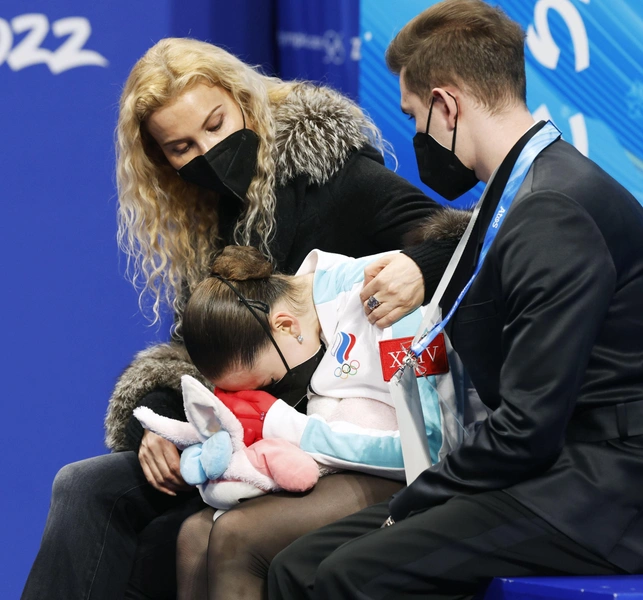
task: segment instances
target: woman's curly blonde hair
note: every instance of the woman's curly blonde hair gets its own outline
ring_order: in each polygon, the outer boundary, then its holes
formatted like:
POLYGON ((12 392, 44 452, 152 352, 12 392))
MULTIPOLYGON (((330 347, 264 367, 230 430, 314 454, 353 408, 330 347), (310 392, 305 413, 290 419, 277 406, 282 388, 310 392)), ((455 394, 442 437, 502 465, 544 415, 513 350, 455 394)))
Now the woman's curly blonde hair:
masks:
POLYGON ((259 143, 256 172, 246 195, 246 211, 234 230, 235 243, 250 245, 251 235, 257 235, 261 252, 270 259, 268 244, 273 231, 275 206, 274 127, 271 105, 280 102, 294 85, 263 75, 226 51, 207 43, 185 38, 167 38, 158 42, 136 63, 127 80, 121 97, 116 137, 118 204, 118 243, 128 258, 128 272, 135 286, 141 290, 140 300, 148 293, 152 296, 153 323, 159 321, 161 304, 165 302, 181 315, 186 291, 190 291, 206 274, 215 252, 221 245, 218 233, 216 194, 184 181, 171 166, 147 130, 146 121, 153 112, 166 105, 198 83, 220 86, 230 93, 241 108, 250 127, 258 134, 259 143))
MULTIPOLYGON (((127 270, 132 282, 140 291, 139 302, 144 312, 143 299, 148 294, 151 298, 152 323, 159 321, 162 303, 171 306, 175 313, 175 333, 180 334, 181 315, 188 295, 207 274, 215 254, 223 245, 218 235, 217 194, 186 182, 179 177, 147 130, 147 120, 153 112, 169 104, 190 88, 200 83, 219 86, 226 90, 241 107, 248 126, 258 134, 259 142, 256 171, 247 192, 245 209, 234 229, 234 242, 240 245, 255 245, 271 261, 269 243, 275 227, 277 135, 292 135, 291 131, 278 133, 273 114, 302 82, 288 82, 266 76, 229 53, 211 44, 187 38, 166 38, 157 43, 134 65, 121 96, 116 139, 118 202, 118 243, 128 257, 127 270)), ((394 156, 375 125, 356 104, 344 99, 350 116, 362 141, 394 156)), ((336 94, 327 89, 325 94, 336 94)))

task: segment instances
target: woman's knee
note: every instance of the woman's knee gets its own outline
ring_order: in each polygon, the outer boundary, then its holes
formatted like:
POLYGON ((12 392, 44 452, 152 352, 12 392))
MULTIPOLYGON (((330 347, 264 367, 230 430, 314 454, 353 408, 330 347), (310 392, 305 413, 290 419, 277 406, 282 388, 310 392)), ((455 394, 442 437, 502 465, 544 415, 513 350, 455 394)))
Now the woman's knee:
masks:
POLYGON ((247 550, 249 544, 252 544, 254 536, 252 529, 252 522, 243 512, 233 510, 225 513, 216 520, 213 525, 210 536, 210 544, 209 548, 215 555, 223 553, 230 554, 247 550))
POLYGON ((80 461, 68 464, 61 468, 56 475, 53 483, 52 492, 52 501, 64 501, 70 497, 80 494, 85 494, 88 490, 92 489, 90 478, 85 476, 92 470, 87 468, 87 461, 80 461))
POLYGON ((94 500, 99 501, 108 497, 121 495, 124 490, 144 482, 143 474, 136 471, 141 469, 138 464, 138 459, 132 451, 123 453, 104 455, 79 461, 66 465, 59 470, 55 477, 52 488, 52 502, 69 502, 76 498, 90 504, 94 500))
POLYGON ((182 523, 177 540, 177 559, 180 561, 207 554, 210 534, 212 528, 214 511, 210 508, 207 508, 189 517, 182 523))
POLYGON ((210 564, 214 565, 232 561, 247 568, 253 573, 258 572, 261 576, 265 576, 270 562, 269 551, 265 546, 270 543, 266 538, 266 526, 258 526, 250 516, 243 511, 232 510, 225 513, 215 521, 211 531, 208 549, 208 555, 210 564))

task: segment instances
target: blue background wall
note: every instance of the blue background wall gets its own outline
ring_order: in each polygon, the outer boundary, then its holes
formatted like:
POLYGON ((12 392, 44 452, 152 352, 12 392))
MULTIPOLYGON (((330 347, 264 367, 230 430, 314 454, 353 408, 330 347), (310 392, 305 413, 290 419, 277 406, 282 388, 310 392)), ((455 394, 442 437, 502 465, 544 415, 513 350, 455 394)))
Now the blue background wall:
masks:
POLYGON ((123 277, 123 262, 116 249, 113 133, 120 89, 135 59, 156 39, 170 32, 170 2, 165 0, 149 3, 120 0, 91 4, 80 0, 4 0, 0 5, 0 122, 2 158, 0 257, 2 262, 1 312, 3 319, 2 397, 4 434, 0 443, 3 479, 1 501, 0 598, 18 598, 43 530, 53 476, 63 464, 106 451, 102 443, 102 418, 113 381, 133 352, 157 336, 137 313, 137 296, 123 277), (56 22, 73 16, 82 19, 76 27, 92 28, 84 46, 101 65, 79 66, 55 73, 44 63, 59 55, 64 38, 54 36, 56 22), (29 51, 29 29, 46 36, 29 51), (36 64, 20 63, 21 53, 36 64))
POLYGON ((151 328, 138 310, 136 293, 124 277, 125 260, 117 251, 113 137, 121 88, 134 62, 156 41, 169 35, 187 35, 212 40, 235 50, 246 60, 274 69, 274 8, 271 2, 234 2, 151 0, 88 2, 77 0, 1 0, 0 7, 0 119, 2 168, 0 253, 2 268, 1 313, 3 317, 2 394, 4 433, 0 438, 3 479, 0 512, 0 599, 18 598, 39 543, 45 521, 53 476, 63 464, 105 452, 102 422, 113 382, 137 350, 167 337, 167 326, 151 328), (70 53, 67 63, 62 46, 67 36, 60 27, 70 23, 71 29, 90 34, 82 46, 87 54, 70 53), (246 18, 250 10, 256 19, 246 18))
MULTIPOLYGON (((404 23, 433 2, 429 0, 333 0, 238 0, 234 3, 215 0, 109 0, 100 3, 77 0, 1 0, 0 5, 0 123, 2 158, 0 256, 2 266, 1 311, 5 336, 2 360, 4 435, 0 436, 3 480, 0 509, 0 598, 18 598, 42 534, 54 474, 66 463, 104 452, 102 420, 114 381, 136 351, 167 336, 166 326, 150 328, 138 310, 136 293, 123 277, 125 263, 116 246, 113 134, 120 90, 132 65, 156 40, 169 35, 189 35, 224 45, 247 61, 288 78, 308 78, 330 84, 361 100, 396 150, 401 174, 418 183, 411 143, 413 128, 400 114, 397 81, 383 67, 384 48, 404 23), (71 30, 90 34, 82 46, 89 54, 60 51, 71 30)), ((642 70, 643 8, 637 0, 523 0, 499 2, 523 27, 535 26, 527 52, 529 105, 532 111, 548 111, 565 135, 642 198, 643 82, 642 70), (554 66, 555 47, 560 47, 560 57, 554 66)))

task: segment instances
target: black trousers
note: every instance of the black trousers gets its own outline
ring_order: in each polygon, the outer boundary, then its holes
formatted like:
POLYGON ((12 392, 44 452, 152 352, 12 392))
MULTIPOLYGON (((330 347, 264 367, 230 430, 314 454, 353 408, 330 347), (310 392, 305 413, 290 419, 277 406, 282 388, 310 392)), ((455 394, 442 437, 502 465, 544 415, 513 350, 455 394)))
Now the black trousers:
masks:
POLYGON ((305 536, 293 543, 273 560, 269 574, 269 600, 329 599, 335 600, 396 599, 419 596, 425 599, 470 598, 483 591, 493 576, 579 575, 619 574, 623 571, 574 542, 503 492, 497 491, 470 496, 456 497, 445 504, 412 516, 389 527, 380 528, 388 515, 388 503, 378 504, 305 536))
POLYGON ((21 600, 121 600, 173 600, 176 596, 176 540, 180 526, 185 519, 205 506, 197 492, 181 493, 174 498, 156 491, 146 480, 135 452, 121 452, 96 457, 67 465, 60 470, 54 482, 50 508, 40 548, 21 596, 21 600))

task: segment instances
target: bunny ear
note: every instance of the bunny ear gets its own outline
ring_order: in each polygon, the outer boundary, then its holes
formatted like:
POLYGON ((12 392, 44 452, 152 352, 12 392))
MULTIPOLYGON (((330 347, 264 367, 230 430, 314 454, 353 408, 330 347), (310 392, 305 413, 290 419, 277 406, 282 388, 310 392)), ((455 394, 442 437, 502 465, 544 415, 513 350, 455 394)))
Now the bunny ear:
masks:
POLYGON ((210 391, 197 380, 187 375, 182 375, 181 382, 185 412, 190 423, 194 426, 197 431, 201 441, 205 441, 215 433, 221 429, 221 424, 215 413, 214 406, 214 394, 210 391))
POLYGON ((201 441, 196 430, 192 424, 180 421, 159 415, 152 411, 149 407, 139 406, 133 412, 134 415, 145 428, 175 444, 181 450, 189 446, 200 442, 201 441))
POLYGON ((213 434, 222 429, 230 433, 233 449, 236 451, 243 447, 243 427, 237 418, 216 396, 213 392, 209 390, 198 381, 189 375, 183 375, 181 380, 185 412, 189 422, 195 427, 202 441, 209 439, 213 434))

